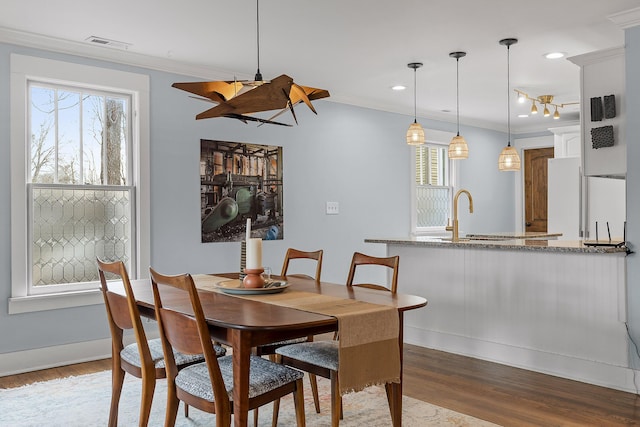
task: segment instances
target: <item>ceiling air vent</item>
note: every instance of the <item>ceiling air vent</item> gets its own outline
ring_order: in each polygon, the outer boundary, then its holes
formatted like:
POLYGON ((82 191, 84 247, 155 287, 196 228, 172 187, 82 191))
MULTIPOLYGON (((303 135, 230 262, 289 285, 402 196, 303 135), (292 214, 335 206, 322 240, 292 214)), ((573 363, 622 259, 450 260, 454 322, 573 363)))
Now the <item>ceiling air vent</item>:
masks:
POLYGON ((131 44, 95 36, 91 36, 87 38, 86 37, 85 41, 102 46, 106 46, 123 50, 127 50, 131 44))

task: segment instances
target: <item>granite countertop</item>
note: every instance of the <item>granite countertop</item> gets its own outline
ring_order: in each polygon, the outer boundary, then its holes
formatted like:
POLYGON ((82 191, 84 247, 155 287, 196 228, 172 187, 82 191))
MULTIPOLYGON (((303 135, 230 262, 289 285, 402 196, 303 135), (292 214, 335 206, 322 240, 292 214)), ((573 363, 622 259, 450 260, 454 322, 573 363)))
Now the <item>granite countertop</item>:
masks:
POLYGON ((501 232, 497 233, 488 233, 484 234, 478 233, 472 233, 466 234, 466 238, 470 238, 476 240, 492 240, 497 239, 501 240, 508 239, 527 239, 550 238, 561 237, 563 233, 537 232, 501 232))
POLYGON ((449 239, 429 236, 411 236, 402 238, 371 238, 365 239, 365 243, 378 243, 413 246, 420 247, 445 247, 479 249, 518 250, 548 252, 575 253, 600 253, 604 254, 621 253, 627 253, 627 246, 591 246, 585 245, 583 241, 554 240, 536 239, 506 239, 502 240, 482 239, 470 239, 464 238, 457 242, 453 242, 449 239))

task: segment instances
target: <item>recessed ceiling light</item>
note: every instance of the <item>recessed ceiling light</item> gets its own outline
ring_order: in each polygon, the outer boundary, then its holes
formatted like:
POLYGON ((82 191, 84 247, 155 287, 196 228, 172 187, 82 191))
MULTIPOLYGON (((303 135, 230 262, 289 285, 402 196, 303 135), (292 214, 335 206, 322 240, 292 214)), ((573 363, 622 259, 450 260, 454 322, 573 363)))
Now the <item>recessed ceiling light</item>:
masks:
POLYGON ((548 59, 556 59, 563 58, 565 55, 565 53, 561 52, 551 52, 544 55, 544 57, 548 59))
POLYGON ((396 85, 391 87, 391 89, 395 91, 402 91, 406 89, 406 86, 402 85, 396 85))
POLYGON ((519 114, 518 117, 521 118, 527 118, 528 116, 528 114, 519 114))

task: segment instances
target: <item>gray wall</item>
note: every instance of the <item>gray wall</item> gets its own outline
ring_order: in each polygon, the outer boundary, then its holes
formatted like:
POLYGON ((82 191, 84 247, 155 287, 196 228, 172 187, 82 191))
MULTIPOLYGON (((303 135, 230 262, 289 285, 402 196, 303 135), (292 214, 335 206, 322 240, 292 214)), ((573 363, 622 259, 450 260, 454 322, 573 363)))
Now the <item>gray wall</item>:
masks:
MULTIPOLYGON (((345 280, 352 252, 360 251, 383 256, 385 245, 365 244, 364 238, 406 236, 409 231, 410 148, 404 143, 404 134, 413 117, 338 104, 327 100, 316 101, 317 117, 304 106, 297 107, 299 126, 288 128, 267 125, 260 127, 227 119, 194 120, 194 116, 208 106, 169 86, 174 82, 194 80, 188 77, 13 46, 0 44, 0 302, 0 353, 4 353, 104 338, 109 336, 104 309, 101 305, 14 315, 7 315, 7 300, 10 296, 10 267, 9 54, 13 52, 149 74, 151 83, 151 257, 153 267, 164 273, 237 271, 239 263, 239 243, 200 243, 199 142, 201 138, 284 146, 284 188, 285 240, 264 242, 264 264, 279 272, 285 250, 289 247, 311 250, 323 248, 325 252, 323 280, 341 282, 345 280), (331 217, 324 213, 325 201, 339 201, 341 214, 331 217)), ((473 215, 460 215, 463 229, 483 232, 504 231, 506 226, 514 223, 513 174, 497 172, 497 157, 506 140, 506 134, 463 126, 460 130, 470 144, 470 158, 461 164, 460 186, 469 189, 474 198, 475 210, 473 215)), ((456 125, 420 119, 424 127, 453 132, 456 125)))

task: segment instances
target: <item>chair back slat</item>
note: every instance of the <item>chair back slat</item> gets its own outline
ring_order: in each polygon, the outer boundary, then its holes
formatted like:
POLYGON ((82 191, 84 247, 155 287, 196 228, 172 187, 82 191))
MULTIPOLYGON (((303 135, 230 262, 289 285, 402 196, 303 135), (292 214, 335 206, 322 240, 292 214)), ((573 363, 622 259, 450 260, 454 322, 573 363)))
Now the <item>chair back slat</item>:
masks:
POLYGON ((315 277, 312 278, 318 282, 319 282, 321 277, 323 250, 320 250, 308 252, 292 248, 288 248, 286 253, 281 272, 281 276, 286 276, 288 271, 289 265, 291 260, 298 259, 310 259, 316 261, 316 266, 315 277))
POLYGON ((356 286, 374 289, 385 290, 390 291, 395 294, 397 291, 398 271, 399 265, 399 256, 385 257, 377 257, 355 252, 352 258, 347 280, 347 286, 356 286), (392 270, 392 278, 389 288, 378 284, 363 283, 361 284, 354 284, 354 279, 357 267, 363 265, 377 265, 389 268, 392 270))

